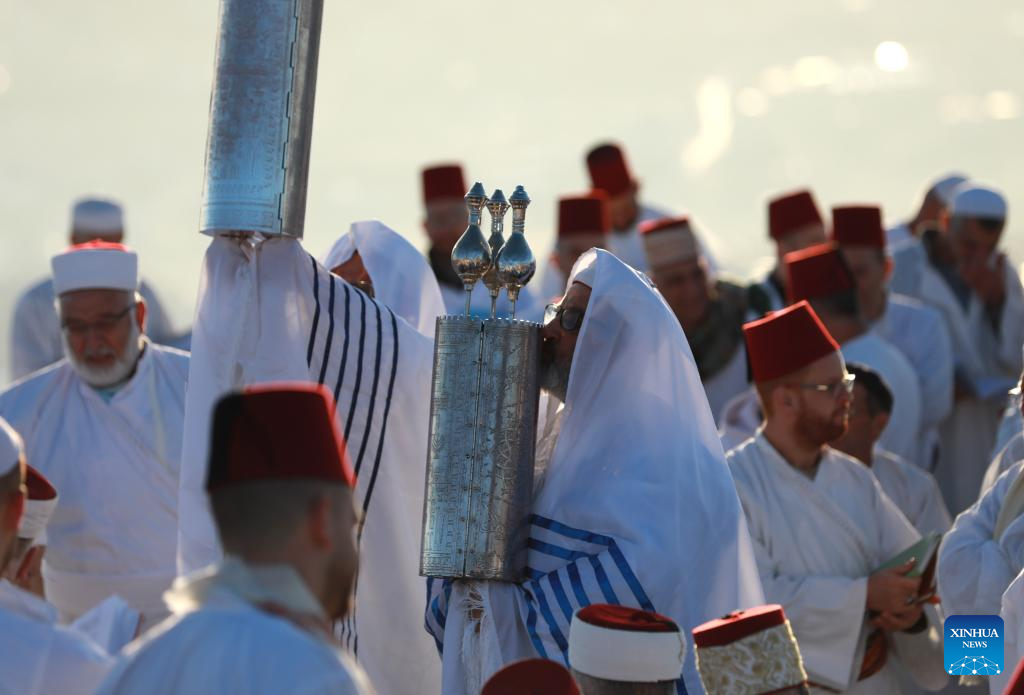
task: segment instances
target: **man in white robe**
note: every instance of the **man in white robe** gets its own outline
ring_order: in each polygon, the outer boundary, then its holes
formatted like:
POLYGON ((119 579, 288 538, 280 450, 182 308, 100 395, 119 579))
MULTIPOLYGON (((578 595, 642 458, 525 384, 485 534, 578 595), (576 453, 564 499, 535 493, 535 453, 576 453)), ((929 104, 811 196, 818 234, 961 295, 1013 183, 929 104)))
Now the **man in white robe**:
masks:
POLYGON ((834 243, 827 243, 785 256, 789 278, 790 300, 795 301, 805 299, 809 301, 833 338, 839 343, 845 360, 864 364, 878 371, 898 396, 890 419, 879 441, 883 448, 913 463, 917 463, 921 417, 921 393, 916 374, 905 357, 894 347, 879 337, 860 314, 855 283, 846 263, 834 243))
POLYGON ((746 352, 743 343, 742 326, 747 314, 746 289, 723 278, 715 278, 702 254, 690 219, 684 216, 643 223, 640 230, 653 282, 681 324, 695 359, 712 414, 717 422, 727 402, 748 388, 746 352))
POLYGON ((0 412, 22 435, 33 463, 62 493, 47 530, 48 543, 43 568, 46 596, 69 622, 115 593, 143 614, 146 628, 167 614, 160 597, 175 577, 178 478, 189 355, 151 343, 145 336, 147 305, 137 293, 137 255, 122 245, 96 241, 72 247, 51 261, 67 358, 0 393, 0 412))
POLYGON ((847 371, 856 378, 846 434, 830 446, 854 458, 871 468, 884 491, 923 537, 933 533, 944 534, 953 524, 935 480, 929 473, 878 446, 877 442, 891 415, 895 395, 878 373, 863 365, 848 362, 847 371))
POLYGON ((1024 655, 1024 578, 1024 570, 1009 584, 1001 599, 1000 617, 1004 620, 1004 660, 1001 674, 989 676, 989 694, 994 695, 1018 695, 1020 684, 1017 691, 1007 690, 1024 655))
POLYGON ((935 474, 952 513, 958 513, 974 502, 990 458, 1006 393, 1022 373, 1022 345, 1024 341, 1024 289, 1013 267, 998 249, 1007 213, 1005 198, 996 190, 968 182, 957 189, 942 234, 926 235, 925 244, 930 258, 922 276, 922 300, 937 308, 945 319, 953 344, 956 395, 953 413, 941 430, 942 437, 939 464, 935 474))
POLYGON ((939 436, 938 428, 953 409, 953 360, 951 340, 942 317, 936 310, 912 299, 893 294, 887 289, 893 265, 885 250, 885 231, 882 226, 881 208, 874 206, 845 206, 833 208, 832 238, 838 246, 856 283, 858 303, 861 315, 873 328, 878 335, 900 351, 914 370, 920 387, 921 399, 921 425, 918 454, 914 460, 923 469, 931 472, 937 461, 939 436))
POLYGON ((766 277, 750 285, 747 293, 751 319, 760 318, 769 312, 783 308, 789 303, 787 298, 788 277, 784 259, 785 255, 822 243, 826 240, 825 224, 811 191, 803 189, 782 193, 769 200, 767 208, 768 234, 775 247, 775 265, 766 277))
POLYGON ((906 576, 915 563, 881 571, 876 568, 921 538, 882 490, 866 466, 826 446, 844 433, 853 381, 846 372, 840 349, 805 301, 745 326, 753 376, 765 413, 765 423, 755 436, 726 456, 748 521, 767 601, 782 604, 798 641, 810 683, 849 693, 899 693, 899 667, 908 670, 921 685, 935 690, 945 683, 941 649, 941 620, 936 612, 922 610, 919 597, 929 589, 920 585, 920 579, 906 576))
POLYGON ((591 248, 607 248, 609 243, 610 223, 607 194, 599 189, 586 194, 559 198, 556 243, 539 281, 537 296, 546 303, 557 301, 564 294, 567 275, 581 255, 591 248))
MULTIPOLYGON (((9 365, 9 378, 16 380, 60 360, 64 355, 60 324, 55 307, 55 295, 52 279, 47 277, 24 292, 17 301, 11 323, 9 365)), ((98 239, 118 243, 123 240, 123 217, 120 205, 106 200, 82 199, 73 206, 70 239, 70 244, 75 245, 98 239)), ((171 344, 177 340, 167 315, 150 286, 143 281, 138 289, 148 307, 148 334, 156 343, 171 344)))
POLYGON ((207 487, 220 538, 229 557, 223 562, 178 580, 166 597, 175 615, 128 649, 98 691, 102 695, 196 695, 241 692, 253 695, 287 693, 373 695, 366 675, 333 639, 329 622, 347 615, 357 568, 356 538, 359 520, 352 493, 354 480, 345 445, 333 416, 334 401, 323 386, 284 384, 229 394, 218 403, 213 418, 207 487))
MULTIPOLYGON (((184 574, 218 561, 222 555, 204 491, 210 413, 220 394, 251 384, 283 380, 319 383, 327 387, 337 403, 336 417, 348 444, 357 474, 356 501, 364 519, 360 537, 360 572, 353 610, 338 627, 341 638, 383 694, 436 689, 441 677, 435 647, 422 628, 422 605, 426 582, 418 574, 433 342, 389 308, 325 269, 293 238, 274 238, 261 241, 215 238, 205 256, 196 320, 187 405, 180 498, 179 567, 184 574)), ((375 293, 390 294, 374 276, 375 293)))
MULTIPOLYGON (((693 359, 677 320, 646 278, 604 250, 590 250, 579 259, 569 279, 565 297, 542 331, 542 384, 554 409, 538 442, 526 581, 520 583, 431 580, 425 623, 444 654, 443 694, 475 695, 487 678, 504 664, 517 659, 541 656, 569 665, 567 636, 574 611, 593 603, 614 603, 662 613, 687 631, 706 620, 763 602, 745 525, 693 359)), ((681 677, 688 693, 703 693, 690 650, 681 677)))
MULTIPOLYGON (((56 610, 41 598, 3 579, 0 583, 0 686, 3 692, 21 695, 91 695, 110 668, 111 659, 103 650, 82 634, 59 625, 56 610)), ((0 418, 0 573, 6 574, 19 541, 19 525, 26 496, 26 467, 21 439, 7 423, 0 418)))

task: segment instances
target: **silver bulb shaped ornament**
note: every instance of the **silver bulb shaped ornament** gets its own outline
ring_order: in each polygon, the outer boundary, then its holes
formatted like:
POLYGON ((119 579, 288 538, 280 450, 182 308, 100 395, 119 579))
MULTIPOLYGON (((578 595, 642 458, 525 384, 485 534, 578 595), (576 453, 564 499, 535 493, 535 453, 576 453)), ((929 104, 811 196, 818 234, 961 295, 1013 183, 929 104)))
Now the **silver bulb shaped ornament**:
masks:
POLYGON ((465 197, 469 215, 469 223, 466 229, 454 247, 451 256, 453 269, 462 281, 466 292, 466 316, 471 315, 471 299, 474 286, 491 267, 493 258, 488 242, 481 229, 482 211, 488 200, 482 183, 476 182, 465 197))
POLYGON ((497 302, 500 292, 504 285, 498 277, 496 264, 493 262, 506 242, 503 235, 504 227, 504 218, 509 208, 509 204, 500 188, 494 190, 486 205, 491 217, 491 231, 488 243, 492 260, 491 266, 482 278, 489 291, 491 299, 491 319, 496 317, 497 302))
POLYGON ((509 202, 513 212, 513 224, 512 233, 494 260, 498 278, 501 284, 506 287, 511 305, 512 317, 515 317, 516 304, 520 291, 532 278, 536 270, 536 260, 525 238, 525 221, 526 209, 531 201, 523 186, 519 185, 512 195, 509 202))

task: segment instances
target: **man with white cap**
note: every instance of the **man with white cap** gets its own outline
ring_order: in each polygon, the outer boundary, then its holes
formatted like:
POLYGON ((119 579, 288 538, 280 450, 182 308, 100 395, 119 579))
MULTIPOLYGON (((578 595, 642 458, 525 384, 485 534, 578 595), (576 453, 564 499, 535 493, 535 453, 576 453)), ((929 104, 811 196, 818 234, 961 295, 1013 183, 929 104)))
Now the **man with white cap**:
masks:
POLYGON ((640 229, 652 280, 680 322, 696 362, 712 413, 717 420, 727 402, 748 388, 746 353, 743 344, 742 326, 747 314, 747 289, 725 279, 714 277, 706 260, 702 255, 690 218, 683 216, 642 223, 640 229))
POLYGON ((130 645, 98 692, 103 695, 196 695, 236 692, 254 695, 286 693, 335 693, 339 695, 373 695, 367 677, 331 635, 330 621, 348 614, 357 565, 356 535, 360 519, 352 495, 354 477, 345 445, 333 416, 335 404, 326 388, 307 384, 277 384, 228 394, 217 404, 213 417, 207 488, 219 535, 229 556, 223 562, 178 580, 166 598, 175 615, 142 639, 130 645))
MULTIPOLYGON (((82 634, 58 625, 54 609, 39 597, 3 579, 0 584, 0 686, 6 692, 28 695, 49 695, 53 693, 90 695, 103 678, 112 664, 109 656, 82 634)), ((26 469, 24 452, 20 436, 0 418, 0 572, 6 576, 18 543, 19 525, 26 498, 26 469)))
MULTIPOLYGON (((52 278, 48 277, 26 291, 17 301, 11 325, 9 367, 11 380, 21 378, 61 359, 64 355, 60 324, 54 305, 55 295, 52 278)), ((121 206, 112 201, 100 199, 82 199, 75 203, 72 212, 70 243, 76 245, 94 240, 100 240, 119 243, 123 240, 123 216, 121 206)), ((147 333, 157 343, 170 343, 176 339, 168 318, 152 289, 143 281, 138 288, 148 307, 147 333)))
MULTIPOLYGON (((425 620, 442 653, 444 695, 476 694, 487 677, 512 660, 538 656, 569 662, 567 637, 574 612, 594 603, 610 603, 662 613, 685 630, 733 610, 763 603, 747 533, 695 364, 679 323, 647 278, 604 250, 590 250, 577 261, 560 305, 550 307, 542 333, 541 384, 547 394, 546 422, 537 444, 536 471, 530 521, 526 578, 521 583, 432 579, 425 620)), ((687 689, 698 693, 700 687, 692 656, 687 654, 681 675, 687 689)))
POLYGON ((913 560, 891 569, 877 568, 921 539, 918 533, 880 488, 873 474, 862 464, 828 447, 846 428, 853 379, 847 374, 840 348, 805 300, 744 327, 753 376, 766 418, 756 435, 726 456, 745 512, 767 601, 783 605, 799 643, 810 682, 848 693, 898 693, 899 666, 909 669, 922 686, 937 688, 944 684, 938 614, 922 612, 921 601, 930 587, 921 587, 921 579, 907 576, 916 566, 913 560))
POLYGON ((46 594, 65 620, 73 620, 108 597, 116 593, 144 615, 146 628, 166 614, 160 597, 175 576, 178 476, 189 360, 186 353, 153 344, 144 334, 148 307, 138 293, 137 254, 121 244, 95 241, 72 247, 51 260, 66 358, 0 394, 0 412, 21 432, 34 465, 60 490, 60 498, 47 530, 48 544, 43 566, 46 594))
POLYGON ((582 695, 671 695, 677 692, 677 686, 687 654, 687 640, 677 624, 671 619, 653 612, 617 605, 595 604, 577 610, 571 621, 568 640, 568 660, 582 695))
POLYGON ((941 452, 935 474, 952 513, 957 514, 975 501, 995 440, 1006 393, 1015 384, 1023 368, 1021 346, 1024 342, 1024 289, 1017 274, 999 247, 1007 215, 1007 203, 999 190, 970 182, 957 188, 947 215, 943 219, 943 233, 926 235, 924 242, 930 259, 922 274, 921 299, 941 311, 952 339, 955 380, 955 402, 952 415, 941 429, 941 452))

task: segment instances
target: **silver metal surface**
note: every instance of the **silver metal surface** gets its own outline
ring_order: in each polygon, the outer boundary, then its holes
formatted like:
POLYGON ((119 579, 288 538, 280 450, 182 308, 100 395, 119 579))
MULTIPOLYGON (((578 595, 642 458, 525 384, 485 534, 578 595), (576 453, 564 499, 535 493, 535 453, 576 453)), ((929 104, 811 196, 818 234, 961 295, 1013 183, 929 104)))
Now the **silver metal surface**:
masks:
POLYGON ((504 217, 507 212, 509 205, 501 189, 495 189, 488 201, 486 206, 491 216, 491 233, 488 240, 492 261, 491 265, 483 277, 483 282, 488 289, 491 299, 491 310, 490 317, 495 318, 498 297, 503 286, 498 277, 496 259, 505 242, 503 234, 504 224, 504 217))
POLYGON ((303 236, 308 168, 323 0, 221 0, 214 80, 212 91, 200 231, 210 235, 250 234, 303 236))
POLYGON ((488 200, 483 185, 477 181, 465 197, 469 215, 469 223, 465 231, 453 248, 451 259, 454 270, 463 282, 466 293, 466 316, 470 314, 471 293, 476 282, 482 278, 492 264, 492 257, 489 245, 481 230, 482 210, 488 200))
POLYGON ((535 258, 525 238, 525 219, 526 209, 531 201, 523 186, 518 186, 509 200, 513 213, 513 232, 499 253, 494 263, 500 285, 506 287, 512 307, 512 316, 515 317, 515 308, 520 290, 531 280, 536 270, 535 258))
POLYGON ((539 324, 509 319, 480 320, 459 316, 445 316, 437 319, 420 574, 426 576, 521 581, 525 571, 529 516, 531 504, 539 390, 539 324))

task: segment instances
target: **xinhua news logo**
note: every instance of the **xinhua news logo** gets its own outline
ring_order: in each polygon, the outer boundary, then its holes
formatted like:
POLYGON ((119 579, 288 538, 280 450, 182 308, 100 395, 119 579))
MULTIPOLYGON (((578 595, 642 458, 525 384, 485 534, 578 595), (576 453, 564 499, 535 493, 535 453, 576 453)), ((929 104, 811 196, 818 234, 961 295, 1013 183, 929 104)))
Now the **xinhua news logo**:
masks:
POLYGON ((1001 673, 1004 663, 1004 625, 1001 617, 993 615, 955 615, 946 618, 944 625, 944 661, 947 672, 952 675, 995 675, 1001 673))

